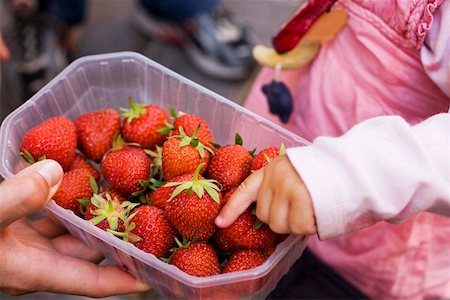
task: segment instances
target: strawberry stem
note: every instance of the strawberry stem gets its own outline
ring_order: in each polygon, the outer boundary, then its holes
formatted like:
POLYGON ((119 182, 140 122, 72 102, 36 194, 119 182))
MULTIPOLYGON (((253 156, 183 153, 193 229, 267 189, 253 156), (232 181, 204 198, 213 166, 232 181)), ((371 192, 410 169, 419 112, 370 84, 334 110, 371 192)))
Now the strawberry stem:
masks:
POLYGON ((218 204, 220 204, 220 193, 221 187, 220 183, 215 180, 209 179, 205 179, 199 180, 200 171, 206 163, 201 163, 196 169, 194 173, 192 181, 176 182, 170 182, 165 184, 164 187, 172 187, 176 186, 170 197, 167 201, 170 201, 180 194, 181 192, 186 191, 190 196, 194 192, 200 200, 201 198, 202 200, 205 190, 213 200, 218 204))
POLYGON ((145 106, 134 102, 131 97, 128 97, 128 100, 130 107, 129 109, 121 108, 120 109, 123 113, 121 114, 127 121, 129 123, 134 119, 139 118, 139 117, 147 112, 145 106))

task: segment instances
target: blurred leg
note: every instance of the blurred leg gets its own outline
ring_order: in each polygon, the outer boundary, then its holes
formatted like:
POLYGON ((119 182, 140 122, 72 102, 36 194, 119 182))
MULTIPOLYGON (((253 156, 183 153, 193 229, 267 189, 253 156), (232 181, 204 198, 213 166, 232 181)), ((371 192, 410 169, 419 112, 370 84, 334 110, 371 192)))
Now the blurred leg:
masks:
POLYGON ((48 3, 48 12, 52 15, 56 17, 67 25, 73 25, 82 23, 84 21, 86 12, 86 0, 49 0, 48 3))
POLYGON ((205 74, 219 79, 232 80, 246 79, 255 65, 252 55, 253 44, 245 27, 235 20, 224 8, 219 0, 140 0, 139 5, 144 8, 144 12, 137 10, 133 17, 133 21, 138 29, 148 37, 155 37, 165 42, 180 46, 194 67, 205 74))
POLYGON ((150 13, 161 18, 167 19, 173 21, 181 22, 194 17, 202 13, 210 11, 218 5, 220 1, 218 0, 140 0, 141 5, 150 13))

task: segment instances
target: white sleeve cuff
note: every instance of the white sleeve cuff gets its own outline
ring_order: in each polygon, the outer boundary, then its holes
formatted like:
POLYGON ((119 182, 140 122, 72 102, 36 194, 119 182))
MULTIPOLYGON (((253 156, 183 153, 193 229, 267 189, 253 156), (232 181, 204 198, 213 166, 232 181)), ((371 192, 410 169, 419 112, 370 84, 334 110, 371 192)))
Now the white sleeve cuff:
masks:
POLYGON ((313 151, 310 147, 288 148, 286 152, 294 167, 300 175, 306 186, 313 200, 313 205, 315 213, 318 232, 320 239, 328 239, 345 233, 345 223, 343 219, 343 202, 344 197, 338 186, 339 178, 339 172, 333 172, 322 163, 322 156, 319 160, 317 156, 317 151, 313 151), (325 180, 320 180, 323 178, 328 178, 325 180))

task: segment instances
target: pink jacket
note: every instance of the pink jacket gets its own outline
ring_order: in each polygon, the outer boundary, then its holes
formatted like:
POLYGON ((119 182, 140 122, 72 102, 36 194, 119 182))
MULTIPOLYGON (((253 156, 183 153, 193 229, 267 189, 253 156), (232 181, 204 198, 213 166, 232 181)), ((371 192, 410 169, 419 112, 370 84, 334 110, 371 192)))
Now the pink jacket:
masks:
MULTIPOLYGON (((312 146, 288 149, 287 154, 309 189, 313 200, 320 240, 312 238, 309 246, 323 261, 369 296, 380 299, 418 299, 438 297, 450 298, 450 202, 450 60, 450 1, 414 0, 340 0, 335 4, 349 13, 348 24, 333 41, 323 45, 317 58, 303 71, 283 72, 283 81, 289 85, 294 97, 294 112, 286 128, 314 142, 312 146)), ((260 88, 273 78, 273 70, 264 69, 256 80, 245 106, 279 124, 277 118, 271 115, 260 88)))

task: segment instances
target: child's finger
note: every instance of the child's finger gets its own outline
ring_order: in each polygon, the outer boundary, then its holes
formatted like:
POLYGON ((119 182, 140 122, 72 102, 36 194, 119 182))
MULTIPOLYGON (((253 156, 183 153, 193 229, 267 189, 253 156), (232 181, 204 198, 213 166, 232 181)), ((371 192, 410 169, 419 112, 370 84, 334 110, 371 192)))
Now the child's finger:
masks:
POLYGON ((259 188, 263 180, 264 173, 262 169, 257 171, 252 174, 245 180, 241 184, 236 190, 228 201, 222 209, 219 215, 215 221, 217 226, 222 228, 226 227, 230 225, 249 207, 251 203, 255 201, 258 193, 259 188))

